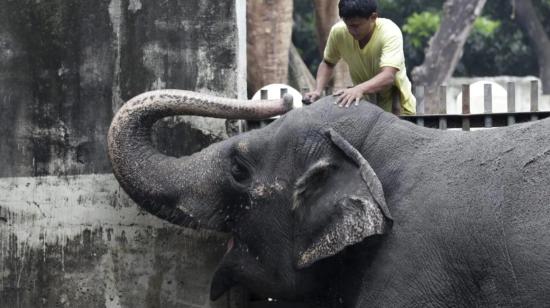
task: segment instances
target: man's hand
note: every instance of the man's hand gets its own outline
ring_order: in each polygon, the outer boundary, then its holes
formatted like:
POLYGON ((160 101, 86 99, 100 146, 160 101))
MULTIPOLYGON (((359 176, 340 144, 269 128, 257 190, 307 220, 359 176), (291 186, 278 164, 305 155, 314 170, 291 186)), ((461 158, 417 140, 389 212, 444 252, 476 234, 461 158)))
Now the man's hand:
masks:
POLYGON ((303 97, 302 102, 306 104, 310 104, 316 101, 320 98, 321 94, 319 91, 313 91, 306 93, 303 97))
POLYGON ((334 96, 338 96, 338 100, 334 103, 339 105, 339 107, 348 107, 353 104, 354 102, 356 106, 362 98, 364 93, 360 86, 356 86, 351 88, 340 90, 334 94, 334 96))

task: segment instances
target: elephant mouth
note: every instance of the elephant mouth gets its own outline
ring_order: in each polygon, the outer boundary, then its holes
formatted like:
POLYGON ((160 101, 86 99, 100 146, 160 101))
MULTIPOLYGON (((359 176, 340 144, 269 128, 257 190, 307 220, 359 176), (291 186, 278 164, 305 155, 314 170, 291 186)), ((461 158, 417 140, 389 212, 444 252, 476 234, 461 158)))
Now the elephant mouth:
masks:
POLYGON ((214 274, 211 284, 210 295, 210 299, 214 301, 221 297, 224 293, 237 284, 237 282, 234 278, 235 258, 239 253, 237 249, 235 249, 235 240, 232 236, 227 242, 226 247, 226 251, 218 267, 214 274))

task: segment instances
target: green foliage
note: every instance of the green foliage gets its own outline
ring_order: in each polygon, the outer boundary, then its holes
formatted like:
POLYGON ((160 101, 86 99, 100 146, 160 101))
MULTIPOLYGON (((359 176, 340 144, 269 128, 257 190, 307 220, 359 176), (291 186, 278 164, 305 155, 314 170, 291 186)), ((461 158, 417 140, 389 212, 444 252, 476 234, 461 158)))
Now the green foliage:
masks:
POLYGON ((474 24, 474 34, 478 34, 485 37, 491 37, 495 34, 496 30, 500 27, 501 23, 500 21, 495 21, 483 16, 477 18, 474 24))
MULTIPOLYGON (((483 14, 488 18, 499 21, 500 25, 496 28, 491 36, 483 36, 478 31, 474 31, 468 39, 464 48, 464 52, 461 60, 454 73, 455 76, 484 76, 507 75, 521 76, 538 74, 537 61, 533 48, 529 42, 528 37, 523 33, 521 28, 513 18, 513 8, 510 0, 505 1, 488 1, 484 8, 483 14)), ((543 0, 533 0, 533 4, 539 3, 543 0)))
POLYGON ((414 13, 408 17, 405 24, 402 28, 404 34, 408 35, 411 45, 415 48, 422 48, 425 44, 433 35, 438 29, 440 24, 440 18, 439 14, 432 12, 423 12, 421 13, 414 13))
POLYGON ((415 13, 425 12, 428 11, 435 12, 440 11, 445 0, 378 0, 379 12, 380 16, 393 20, 396 24, 400 25, 404 25, 408 17, 415 13))
MULTIPOLYGON (((510 42, 501 38, 496 38, 497 34, 501 35, 503 32, 499 31, 503 22, 496 20, 489 16, 481 16, 475 21, 473 30, 465 45, 464 55, 456 70, 456 75, 491 75, 492 70, 496 74, 505 73, 503 69, 509 67, 504 64, 495 65, 495 62, 499 61, 503 58, 501 52, 508 55, 512 52, 518 52, 523 55, 528 51, 524 47, 524 43, 510 42)), ((433 10, 417 13, 419 12, 415 12, 405 19, 402 29, 404 34, 406 61, 408 67, 413 67, 419 65, 423 62, 425 47, 426 48, 430 39, 436 32, 439 28, 440 22, 440 12, 433 10)), ((511 32, 515 34, 514 39, 520 39, 521 35, 518 37, 517 29, 511 32)))
MULTIPOLYGON (((414 48, 418 48, 425 47, 430 38, 434 35, 439 28, 441 19, 439 13, 428 11, 424 12, 414 13, 406 19, 406 23, 402 27, 403 32, 407 37, 414 48)), ((482 17, 477 18, 474 24, 474 33, 486 37, 491 37, 500 26, 501 22, 492 20, 489 18, 481 16, 482 17)))

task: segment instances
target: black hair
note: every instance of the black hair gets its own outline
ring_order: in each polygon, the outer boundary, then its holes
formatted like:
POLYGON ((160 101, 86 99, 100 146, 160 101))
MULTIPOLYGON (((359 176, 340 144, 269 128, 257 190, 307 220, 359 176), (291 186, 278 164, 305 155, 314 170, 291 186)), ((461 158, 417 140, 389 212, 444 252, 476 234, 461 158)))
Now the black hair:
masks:
POLYGON ((373 13, 377 11, 377 0, 340 0, 338 6, 339 10, 339 14, 341 18, 347 18, 360 17, 369 18, 373 13))

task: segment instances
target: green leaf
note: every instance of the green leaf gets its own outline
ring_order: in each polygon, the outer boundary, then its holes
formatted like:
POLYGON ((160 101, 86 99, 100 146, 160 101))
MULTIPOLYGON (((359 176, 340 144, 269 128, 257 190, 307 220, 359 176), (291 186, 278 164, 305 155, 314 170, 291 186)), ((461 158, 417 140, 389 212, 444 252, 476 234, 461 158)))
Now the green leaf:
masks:
POLYGON ((425 45, 428 41, 435 33, 439 29, 440 23, 440 17, 438 13, 426 11, 421 13, 414 13, 406 19, 406 21, 403 27, 403 32, 407 34, 412 46, 416 48, 419 48, 425 45))
POLYGON ((493 20, 482 16, 477 18, 474 24, 474 32, 483 36, 484 37, 492 37, 500 26, 502 22, 493 20))

